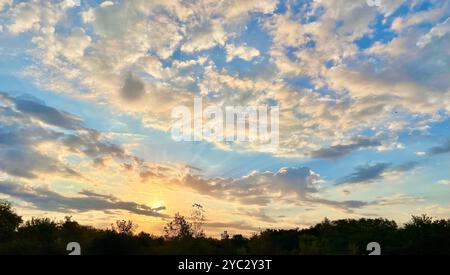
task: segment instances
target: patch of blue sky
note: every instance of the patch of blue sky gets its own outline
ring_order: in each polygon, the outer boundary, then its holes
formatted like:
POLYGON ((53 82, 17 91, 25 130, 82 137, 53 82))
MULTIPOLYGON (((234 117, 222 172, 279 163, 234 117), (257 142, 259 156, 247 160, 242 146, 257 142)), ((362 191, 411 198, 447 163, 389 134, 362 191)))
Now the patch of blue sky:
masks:
POLYGON ((355 40, 354 43, 361 49, 366 49, 372 47, 376 43, 387 44, 397 37, 396 31, 391 30, 392 21, 386 22, 385 17, 381 15, 378 15, 375 20, 371 27, 372 32, 366 34, 362 37, 355 40))
POLYGON ((262 171, 277 171, 282 167, 296 167, 301 165, 300 161, 293 159, 289 159, 279 158, 267 153, 243 152, 224 150, 217 148, 214 144, 203 142, 176 142, 171 139, 170 134, 162 132, 158 133, 151 129, 143 129, 136 131, 144 136, 141 147, 134 153, 150 161, 172 163, 185 163, 195 167, 204 168, 203 174, 207 176, 240 177, 246 175, 255 170, 262 171))
POLYGON ((272 42, 272 38, 262 26, 260 20, 261 16, 253 16, 247 24, 245 29, 242 34, 230 41, 234 42, 239 44, 244 43, 251 47, 258 49, 263 54, 268 52, 271 46, 272 42))
POLYGON ((276 8, 274 12, 276 14, 283 14, 287 12, 288 10, 288 5, 287 0, 280 0, 278 3, 276 8))
POLYGON ((17 58, 23 58, 26 54, 27 50, 33 47, 33 43, 31 41, 34 36, 30 33, 25 33, 18 35, 13 35, 8 32, 4 31, 5 32, 0 32, 0 54, 3 58, 4 55, 14 56, 17 58))
POLYGON ((243 78, 249 78, 253 79, 260 78, 266 78, 269 76, 274 76, 275 72, 274 68, 268 66, 270 62, 266 59, 257 58, 253 61, 249 61, 243 60, 239 58, 235 58, 231 61, 226 63, 223 67, 217 67, 220 68, 225 68, 230 75, 234 75, 243 78))
POLYGON ((428 131, 431 136, 442 137, 450 137, 450 118, 448 118, 433 125, 429 131, 428 131))
POLYGON ((278 5, 274 13, 277 14, 286 14, 289 10, 294 20, 297 20, 303 24, 307 24, 318 20, 322 16, 325 10, 322 6, 313 10, 313 1, 309 0, 299 1, 294 1, 282 0, 278 2, 278 5))
POLYGON ((312 78, 308 76, 296 76, 298 77, 283 78, 284 82, 288 85, 293 88, 295 92, 302 93, 305 88, 324 97, 326 96, 325 100, 329 100, 329 103, 332 107, 338 100, 342 102, 343 98, 342 92, 337 92, 337 91, 326 86, 322 87, 317 87, 314 83, 312 78))
POLYGON ((219 70, 224 69, 229 73, 242 77, 254 78, 261 77, 266 77, 274 74, 275 72, 271 65, 269 67, 270 61, 269 50, 270 50, 272 39, 265 29, 261 26, 260 18, 265 15, 255 14, 250 20, 243 31, 240 35, 229 40, 227 44, 233 44, 237 46, 243 46, 243 45, 257 49, 260 53, 260 56, 258 56, 249 61, 241 59, 237 57, 232 60, 227 60, 227 54, 225 48, 218 46, 208 52, 208 56, 212 60, 219 70))
POLYGON ((213 61, 218 70, 220 71, 224 69, 228 74, 236 76, 243 78, 249 78, 253 79, 260 78, 266 78, 275 74, 275 70, 271 65, 269 58, 266 56, 255 57, 253 60, 248 61, 235 57, 232 61, 227 61, 227 57, 225 49, 221 47, 216 47, 208 53, 209 58, 213 61))
MULTIPOLYGON (((435 0, 423 0, 419 1, 414 2, 410 1, 405 1, 389 18, 392 20, 398 17, 405 17, 406 15, 424 12, 429 11, 433 9, 442 8, 446 6, 448 10, 449 8, 447 1, 435 0)), ((449 13, 444 13, 442 17, 437 20, 439 21, 444 21, 449 15, 449 13)), ((437 18, 432 18, 435 19, 437 18)))
MULTIPOLYGON (((211 54, 213 50, 214 50, 219 47, 217 45, 215 48, 198 51, 190 52, 186 52, 181 50, 181 47, 179 47, 175 50, 170 58, 161 61, 163 68, 170 68, 172 65, 174 61, 185 61, 196 60, 202 56, 211 54)), ((156 55, 156 53, 151 51, 150 50, 149 54, 156 55)))
POLYGON ((81 16, 79 16, 80 11, 82 10, 78 7, 74 7, 69 9, 66 11, 65 16, 56 26, 55 29, 55 33, 62 37, 67 36, 71 34, 73 29, 79 27, 81 27, 83 24, 81 16))
POLYGON ((417 1, 416 0, 415 5, 412 5, 410 11, 413 12, 420 12, 430 10, 436 7, 436 4, 439 5, 439 2, 446 2, 444 1, 427 0, 423 0, 421 1, 417 1))
POLYGON ((212 60, 216 67, 220 70, 227 67, 229 65, 227 61, 227 56, 225 48, 221 46, 218 45, 213 48, 209 50, 206 52, 204 53, 210 58, 208 59, 212 60))
POLYGON ((286 78, 284 80, 286 84, 287 84, 296 90, 296 91, 301 92, 302 89, 309 89, 313 90, 315 87, 315 86, 312 82, 312 78, 307 76, 298 76, 300 77, 296 77, 286 78))
POLYGON ((442 155, 443 156, 438 156, 420 163, 418 167, 407 175, 399 179, 407 185, 402 190, 402 192, 407 192, 421 197, 425 197, 426 201, 434 203, 432 204, 437 204, 441 203, 448 206, 448 197, 450 193, 449 186, 447 185, 443 185, 440 181, 450 179, 450 175, 448 167, 450 167, 450 159, 447 154, 446 156, 442 155))

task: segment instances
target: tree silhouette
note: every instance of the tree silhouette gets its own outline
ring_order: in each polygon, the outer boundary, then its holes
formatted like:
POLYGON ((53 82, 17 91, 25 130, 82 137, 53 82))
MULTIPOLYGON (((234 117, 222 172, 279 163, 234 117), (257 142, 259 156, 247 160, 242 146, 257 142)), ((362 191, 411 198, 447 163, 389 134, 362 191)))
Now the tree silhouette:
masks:
POLYGON ((112 231, 114 231, 120 234, 125 235, 133 235, 135 230, 138 228, 138 225, 133 223, 131 220, 125 221, 127 220, 117 220, 116 223, 111 225, 112 231))
POLYGON ((194 234, 191 224, 185 219, 186 218, 178 213, 174 215, 174 219, 170 222, 164 227, 165 237, 168 239, 179 239, 192 238, 194 234))
POLYGON ((192 222, 191 226, 192 228, 193 236, 196 238, 201 238, 205 237, 205 234, 203 230, 203 226, 205 222, 205 211, 202 205, 198 204, 194 204, 192 207, 191 218, 192 222))
POLYGON ((146 233, 133 234, 137 226, 132 221, 120 220, 113 225, 112 229, 102 230, 79 224, 70 217, 58 222, 44 217, 34 218, 23 223, 21 218, 12 208, 10 202, 0 201, 0 255, 33 254, 67 254, 66 247, 69 242, 77 242, 81 244, 83 253, 89 255, 131 255, 139 254, 152 255, 160 254, 191 255, 195 254, 206 255, 216 254, 237 255, 326 255, 330 254, 357 255, 368 255, 367 244, 377 242, 381 245, 383 254, 414 254, 450 255, 450 219, 437 220, 425 215, 419 216, 412 216, 411 220, 402 227, 398 227, 394 221, 383 219, 345 219, 332 221, 328 219, 309 228, 303 229, 277 230, 269 229, 253 234, 251 238, 238 234, 231 237, 226 230, 219 239, 207 238, 203 230, 204 211, 193 213, 204 208, 198 206, 193 207, 192 224, 183 216, 177 213, 164 229, 165 233, 164 237, 153 236, 146 233), (192 227, 197 222, 196 229, 192 227))
POLYGON ((2 241, 6 240, 12 236, 17 230, 19 226, 22 222, 22 218, 15 213, 12 208, 11 203, 10 203, 6 201, 0 200, 0 241, 2 241))
POLYGON ((221 240, 229 240, 230 238, 230 234, 229 236, 228 231, 223 231, 225 232, 221 233, 221 240))

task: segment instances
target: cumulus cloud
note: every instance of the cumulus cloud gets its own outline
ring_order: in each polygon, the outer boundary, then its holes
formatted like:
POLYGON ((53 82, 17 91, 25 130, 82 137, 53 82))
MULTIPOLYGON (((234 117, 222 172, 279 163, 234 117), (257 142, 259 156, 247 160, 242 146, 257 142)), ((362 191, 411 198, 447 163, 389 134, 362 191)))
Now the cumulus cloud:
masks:
POLYGON ((81 191, 78 196, 74 197, 65 196, 44 187, 34 187, 6 181, 0 181, 0 193, 23 201, 40 210, 47 211, 69 213, 78 213, 92 211, 101 211, 106 212, 119 210, 145 216, 164 218, 168 216, 160 212, 165 209, 164 207, 154 208, 145 205, 127 201, 122 201, 116 197, 111 195, 105 195, 96 193, 89 191, 81 191))
POLYGON ((229 62, 233 60, 234 58, 238 58, 242 59, 246 61, 250 61, 256 57, 258 57, 260 54, 259 50, 254 48, 243 45, 237 46, 232 44, 228 44, 225 48, 227 53, 227 61, 229 62))
MULTIPOLYGON (((193 95, 202 95, 206 104, 225 105, 242 105, 275 102, 282 106, 279 155, 314 156, 321 158, 338 158, 363 149, 378 147, 375 143, 370 146, 350 140, 343 142, 341 136, 361 136, 369 129, 389 137, 381 143, 384 148, 396 148, 395 142, 400 132, 441 120, 450 109, 448 100, 439 100, 448 97, 449 89, 447 55, 446 51, 449 41, 446 29, 448 4, 434 1, 428 10, 415 12, 417 3, 407 3, 399 0, 389 1, 377 8, 369 7, 365 1, 305 1, 297 5, 288 1, 284 10, 275 12, 279 1, 269 0, 226 1, 198 0, 188 2, 175 0, 165 1, 152 1, 134 0, 88 5, 80 10, 81 23, 69 27, 64 33, 55 31, 73 5, 64 0, 40 5, 35 1, 13 3, 6 13, 5 28, 18 35, 23 32, 33 32, 31 54, 36 62, 25 71, 40 85, 49 90, 62 92, 89 100, 105 100, 120 111, 136 113, 147 126, 165 130, 169 129, 171 109, 178 104, 192 105, 193 95), (392 28, 398 35, 389 41, 376 41, 366 49, 359 48, 356 41, 364 37, 376 38, 374 27, 378 20, 389 21, 392 16, 394 21, 392 28), (223 68, 216 63, 222 53, 226 62, 238 58, 248 61, 258 58, 250 77, 237 74, 231 64, 223 68), (265 38, 258 50, 245 44, 247 34, 254 35, 255 27, 265 34, 265 38), (394 13, 402 4, 409 10, 405 16, 399 17, 394 13), (432 24, 428 29, 416 27, 424 22, 432 24), (308 88, 292 85, 306 80, 308 88), (434 43, 425 43, 428 36, 434 43)), ((257 147, 250 144, 244 149, 257 151, 257 147)))
MULTIPOLYGON (((7 12, 11 22, 8 28, 10 32, 17 34, 29 31, 48 31, 47 27, 53 27, 61 18, 67 10, 75 6, 75 1, 49 1, 45 2, 34 0, 31 1, 14 3, 7 12)), ((8 4, 12 4, 10 0, 8 4)))

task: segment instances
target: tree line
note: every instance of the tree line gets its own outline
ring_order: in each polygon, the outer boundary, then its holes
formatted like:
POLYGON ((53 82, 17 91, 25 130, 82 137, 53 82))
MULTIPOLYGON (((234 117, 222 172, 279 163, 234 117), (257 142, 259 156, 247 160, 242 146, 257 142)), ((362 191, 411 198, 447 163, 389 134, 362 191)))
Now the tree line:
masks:
POLYGON ((81 225, 70 217, 66 217, 64 221, 55 221, 48 218, 34 218, 24 222, 8 202, 0 200, 0 255, 57 255, 68 254, 67 243, 77 242, 82 246, 82 255, 242 255, 368 255, 367 244, 373 242, 380 243, 383 255, 396 254, 428 254, 435 255, 450 254, 450 219, 433 219, 427 215, 413 216, 409 222, 400 227, 395 221, 384 219, 345 219, 333 221, 327 219, 307 229, 297 229, 281 230, 267 229, 248 237, 238 234, 232 236, 225 231, 219 239, 209 238, 204 232, 205 212, 201 205, 195 204, 190 218, 178 214, 164 227, 164 236, 156 236, 143 232, 137 233, 137 224, 127 220, 117 221, 107 229, 102 229, 81 225))

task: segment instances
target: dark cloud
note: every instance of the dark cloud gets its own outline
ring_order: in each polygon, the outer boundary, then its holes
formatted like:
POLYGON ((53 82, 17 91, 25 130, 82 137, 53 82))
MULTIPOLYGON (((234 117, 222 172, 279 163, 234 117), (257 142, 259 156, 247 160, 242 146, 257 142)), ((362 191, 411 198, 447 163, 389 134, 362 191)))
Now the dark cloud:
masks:
POLYGON ((292 196, 301 197, 308 193, 314 193, 318 191, 317 186, 320 176, 307 168, 302 167, 300 168, 283 168, 276 172, 255 172, 247 176, 235 179, 231 178, 219 178, 205 179, 200 176, 188 174, 178 184, 192 188, 200 193, 229 200, 238 201, 245 204, 260 205, 264 205, 269 204, 275 194, 280 197, 292 196))
POLYGON ((345 184, 349 184, 367 182, 373 181, 382 178, 383 173, 387 171, 388 169, 392 167, 392 163, 379 163, 373 165, 361 166, 356 168, 356 172, 346 177, 338 183, 340 185, 345 184))
POLYGON ((343 210, 349 213, 353 213, 355 209, 359 209, 373 204, 374 203, 356 200, 338 201, 336 201, 318 198, 310 198, 309 197, 308 202, 316 204, 325 205, 334 208, 343 210))
POLYGON ((120 90, 122 98, 126 100, 132 101, 140 99, 145 93, 145 85, 141 79, 130 72, 130 73, 127 74, 124 85, 120 90))
POLYGON ((117 145, 110 143, 106 141, 102 140, 102 134, 96 131, 91 129, 86 129, 88 130, 79 131, 75 134, 71 134, 65 135, 60 139, 63 145, 67 146, 70 150, 76 153, 81 153, 87 156, 97 160, 106 157, 115 157, 121 159, 126 158, 126 155, 124 149, 117 145))
MULTIPOLYGON (((276 172, 253 172, 252 174, 239 178, 215 178, 207 179, 197 175, 187 175, 181 180, 174 180, 172 183, 193 189, 199 193, 224 200, 236 201, 244 205, 261 206, 267 206, 276 201, 283 201, 290 204, 303 205, 323 205, 347 211, 357 208, 361 208, 369 204, 362 201, 336 201, 328 200, 318 197, 319 187, 318 185, 321 180, 320 176, 308 168, 304 167, 298 168, 283 168, 276 172)), ((262 213, 252 213, 261 218, 263 218, 262 213)))
POLYGON ((337 185, 353 184, 362 183, 369 183, 378 180, 383 179, 386 172, 406 172, 416 168, 419 163, 417 162, 408 162, 400 165, 395 166, 391 163, 378 163, 376 164, 357 167, 355 172, 350 175, 345 177, 338 182, 337 185))
POLYGON ((428 154, 432 156, 437 155, 448 153, 450 153, 450 138, 442 145, 431 148, 428 152, 428 154))
POLYGON ((0 92, 0 170, 12 176, 31 179, 39 177, 39 173, 56 174, 61 174, 65 176, 80 176, 77 172, 70 168, 56 157, 45 154, 37 149, 40 144, 47 143, 63 147, 72 153, 90 158, 96 166, 102 166, 105 159, 113 159, 126 164, 133 169, 133 165, 144 166, 144 162, 126 153, 122 147, 109 142, 104 138, 102 133, 95 130, 83 127, 83 122, 73 115, 60 111, 28 97, 15 98, 0 92), (40 124, 35 124, 36 120, 55 127, 44 127, 40 124), (65 128, 62 132, 60 128, 65 128))
POLYGON ((398 172, 406 172, 412 170, 418 166, 419 164, 419 162, 412 161, 403 164, 397 165, 399 166, 394 167, 393 171, 398 172))
POLYGON ((381 146, 382 144, 380 140, 372 138, 361 137, 353 138, 351 143, 343 145, 338 145, 332 146, 328 148, 323 148, 319 150, 312 152, 311 155, 312 158, 321 159, 337 159, 345 156, 359 150, 368 148, 381 146))
POLYGON ((82 128, 83 124, 80 118, 45 105, 36 101, 29 100, 23 99, 13 99, 16 109, 20 112, 28 115, 45 123, 55 126, 63 128, 72 130, 82 128))
POLYGON ((58 174, 75 177, 81 177, 81 175, 74 170, 68 167, 56 159, 45 155, 31 148, 10 148, 4 149, 0 148, 0 159, 2 160, 0 163, 0 170, 9 174, 9 175, 19 177, 31 179, 37 178, 40 173, 51 174, 58 174))
POLYGON ((38 150, 33 146, 45 142, 49 142, 56 140, 63 135, 37 126, 30 126, 26 124, 18 124, 11 125, 0 125, 0 170, 13 176, 31 179, 37 178, 40 173, 51 174, 61 174, 66 176, 81 177, 78 173, 64 164, 56 158, 46 155, 38 150))
POLYGON ((104 195, 89 191, 83 191, 79 193, 80 197, 67 197, 46 188, 25 186, 17 183, 2 181, 4 182, 0 182, 0 193, 19 199, 28 203, 41 210, 48 211, 70 213, 77 212, 100 211, 106 212, 117 210, 127 211, 139 215, 166 218, 167 216, 159 212, 165 209, 164 207, 154 208, 133 202, 122 201, 111 195, 104 195))
MULTIPOLYGON (((35 179, 47 174, 54 174, 82 178, 80 174, 61 161, 58 157, 46 153, 39 149, 39 144, 51 144, 62 147, 70 153, 90 158, 94 163, 101 164, 106 159, 112 159, 127 165, 132 169, 143 167, 148 171, 153 167, 146 166, 145 162, 131 155, 128 155, 122 147, 111 143, 106 140, 101 132, 83 127, 83 122, 73 115, 55 109, 33 99, 23 97, 15 98, 0 92, 0 171, 16 178, 35 179), (48 126, 36 123, 37 119, 48 126)), ((0 193, 25 201, 42 210, 66 212, 81 212, 95 210, 107 212, 114 210, 123 210, 142 215, 160 217, 166 217, 158 212, 165 208, 154 208, 132 202, 122 201, 111 195, 104 195, 89 191, 83 191, 79 193, 80 197, 67 197, 45 188, 23 186, 12 182, 0 182, 0 193)))

